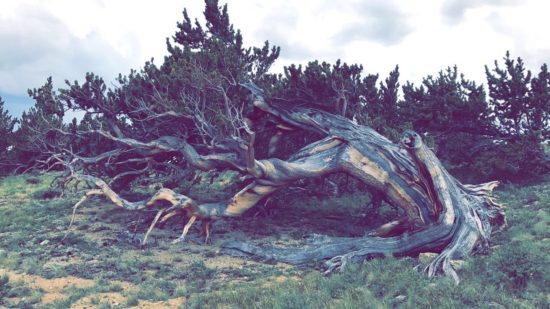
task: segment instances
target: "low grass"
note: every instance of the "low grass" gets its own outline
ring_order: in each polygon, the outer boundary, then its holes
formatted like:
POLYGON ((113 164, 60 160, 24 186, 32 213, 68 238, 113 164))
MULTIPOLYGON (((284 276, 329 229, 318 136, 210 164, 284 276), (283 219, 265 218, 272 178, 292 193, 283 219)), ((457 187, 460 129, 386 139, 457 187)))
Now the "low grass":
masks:
MULTIPOLYGON (((497 198, 507 205, 508 227, 495 235, 488 252, 471 257, 458 266, 461 283, 457 286, 447 278, 428 279, 413 259, 396 259, 389 257, 368 261, 343 273, 325 277, 315 268, 267 264, 223 256, 216 253, 220 243, 226 240, 250 240, 258 244, 299 245, 311 234, 358 236, 395 216, 397 211, 386 205, 376 211, 367 207, 369 200, 368 194, 356 193, 334 198, 304 197, 298 194, 278 196, 266 209, 259 208, 239 218, 217 222, 214 227, 214 244, 210 246, 192 243, 197 230, 192 230, 188 242, 176 246, 169 243, 181 232, 182 220, 172 220, 162 229, 154 229, 148 247, 142 249, 136 241, 145 231, 155 212, 145 214, 134 237, 133 230, 136 217, 102 199, 92 201, 83 206, 71 231, 64 240, 72 207, 81 196, 70 192, 62 193, 48 186, 56 174, 39 176, 28 175, 0 178, 0 271, 11 276, 0 276, 0 307, 25 308, 68 308, 76 304, 93 308, 125 308, 139 305, 147 307, 238 308, 550 308, 550 261, 548 255, 550 251, 550 180, 524 187, 508 185, 499 189, 497 198), (35 278, 43 280, 67 280, 67 284, 55 289, 37 285, 35 278), (78 285, 79 280, 89 280, 90 284, 78 285)), ((198 188, 188 187, 186 193, 200 195, 223 191, 234 191, 231 185, 233 174, 214 175, 214 184, 205 176, 198 188)), ((140 194, 146 194, 152 188, 139 188, 140 194)))
MULTIPOLYGON (((550 308, 550 260, 548 254, 550 250, 550 180, 539 184, 523 187, 511 185, 504 186, 497 193, 499 199, 507 205, 508 227, 495 235, 490 252, 486 255, 479 254, 458 265, 461 282, 457 287, 449 278, 428 279, 422 272, 415 269, 416 261, 409 259, 395 259, 390 257, 368 261, 345 272, 327 278, 314 271, 299 279, 287 278, 282 282, 263 286, 253 282, 242 282, 222 291, 194 294, 185 305, 191 308, 396 308, 550 308)), ((341 211, 348 211, 350 216, 356 214, 357 205, 365 205, 363 197, 350 195, 339 200, 319 201, 311 198, 296 208, 303 209, 314 206, 325 207, 329 204, 343 206, 349 203, 355 206, 341 211)), ((377 219, 392 215, 392 209, 384 208, 377 219)))
POLYGON ((13 308, 32 308, 36 304, 40 302, 43 292, 41 289, 35 289, 31 288, 22 281, 10 281, 8 276, 4 275, 0 277, 0 307, 13 308))
MULTIPOLYGON (((113 292, 122 292, 122 287, 115 283, 110 283, 104 280, 99 279, 93 286, 84 288, 78 287, 74 285, 70 285, 63 289, 64 294, 66 294, 66 297, 62 299, 54 301, 54 302, 42 305, 41 307, 45 309, 48 308, 57 308, 61 309, 65 308, 69 308, 76 302, 84 297, 91 295, 102 293, 113 292)), ((101 304, 97 299, 97 301, 92 298, 92 303, 97 302, 97 303, 91 305, 101 305, 105 308, 110 303, 105 303, 101 304)))

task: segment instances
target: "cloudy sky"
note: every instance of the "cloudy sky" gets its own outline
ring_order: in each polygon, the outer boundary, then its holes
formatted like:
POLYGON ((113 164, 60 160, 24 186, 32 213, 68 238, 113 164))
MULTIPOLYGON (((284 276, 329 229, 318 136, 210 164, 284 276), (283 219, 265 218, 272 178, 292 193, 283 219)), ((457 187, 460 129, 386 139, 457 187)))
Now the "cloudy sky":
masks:
MULTIPOLYGON (((378 73, 384 78, 398 63, 401 74, 401 83, 407 80, 417 83, 424 77, 456 64, 466 77, 484 83, 484 65, 491 65, 496 59, 501 60, 508 49, 514 57, 523 57, 528 68, 537 71, 543 63, 550 63, 550 37, 547 33, 550 0, 428 0, 418 1, 396 0, 319 0, 301 1, 279 0, 228 0, 230 20, 243 32, 246 45, 261 45, 267 40, 282 47, 281 56, 273 70, 280 73, 285 65, 317 59, 332 62, 339 58, 349 63, 361 63, 367 73, 378 73)), ((165 38, 173 35, 184 7, 188 8, 189 16, 201 19, 204 6, 203 0, 164 0, 160 1, 122 0, 0 0, 0 93, 10 113, 18 116, 33 103, 26 95, 27 89, 41 86, 48 76, 52 76, 57 87, 62 87, 65 80, 82 80, 86 72, 91 71, 112 82, 118 73, 127 74, 131 68, 139 69, 144 62, 154 57, 157 64, 161 62, 165 53, 165 38)))

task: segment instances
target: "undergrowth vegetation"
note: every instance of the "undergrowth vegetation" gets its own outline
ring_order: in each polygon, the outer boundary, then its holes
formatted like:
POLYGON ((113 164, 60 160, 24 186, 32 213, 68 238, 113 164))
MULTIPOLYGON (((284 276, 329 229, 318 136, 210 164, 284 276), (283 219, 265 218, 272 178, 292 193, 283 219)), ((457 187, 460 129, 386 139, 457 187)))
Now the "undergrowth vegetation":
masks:
MULTIPOLYGON (((73 306, 100 308, 125 308, 133 306, 199 308, 546 308, 550 305, 550 211, 550 181, 525 186, 505 185, 497 193, 499 199, 507 205, 508 227, 494 236, 490 249, 464 261, 455 261, 462 282, 457 286, 448 278, 428 279, 421 270, 431 257, 423 254, 420 259, 387 257, 368 261, 343 273, 324 278, 314 264, 296 268, 281 264, 274 265, 220 255, 217 251, 222 241, 245 238, 259 244, 300 245, 311 234, 357 236, 395 216, 395 210, 385 205, 378 211, 369 206, 369 194, 346 193, 339 197, 326 198, 308 196, 298 193, 281 196, 240 218, 217 222, 214 229, 214 244, 208 245, 198 244, 198 231, 192 231, 190 239, 183 244, 169 244, 171 240, 179 235, 182 220, 171 219, 163 229, 153 230, 149 247, 141 248, 139 242, 155 212, 146 213, 134 236, 133 232, 137 218, 101 199, 88 203, 78 212, 75 224, 64 240, 72 206, 80 196, 68 191, 62 194, 48 187, 56 174, 40 176, 24 175, 1 178, 0 184, 0 307, 17 308, 67 308, 73 306)), ((203 195, 209 193, 210 180, 206 176, 199 188, 189 189, 191 194, 203 195)), ((217 175, 212 184, 219 193, 231 175, 217 175)), ((156 189, 143 187, 144 192, 156 189)))

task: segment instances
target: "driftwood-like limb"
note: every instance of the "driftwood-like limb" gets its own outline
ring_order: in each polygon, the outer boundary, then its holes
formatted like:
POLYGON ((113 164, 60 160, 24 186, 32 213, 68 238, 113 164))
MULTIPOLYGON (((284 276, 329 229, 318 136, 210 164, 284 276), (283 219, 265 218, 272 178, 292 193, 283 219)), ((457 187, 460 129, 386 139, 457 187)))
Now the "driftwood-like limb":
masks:
POLYGON ((69 233, 72 226, 73 225, 78 207, 88 200, 91 196, 97 195, 101 195, 104 193, 100 190, 94 189, 85 193, 85 194, 73 207, 73 209, 70 222, 66 233, 62 239, 63 240, 65 240, 69 233))
POLYGON ((135 223, 133 234, 132 238, 133 236, 134 238, 136 234, 139 226, 140 220, 141 222, 142 211, 138 211, 138 215, 136 220, 135 223))
POLYGON ((403 232, 404 228, 404 226, 407 222, 407 217, 403 217, 393 221, 384 224, 380 226, 373 231, 368 234, 368 236, 387 237, 396 233, 403 232))
POLYGON ((147 241, 148 236, 151 232, 155 226, 159 219, 165 211, 167 209, 162 209, 160 210, 159 210, 154 218, 154 219, 150 225, 150 226, 144 236, 142 243, 142 245, 145 245, 147 241))
MULTIPOLYGON (((157 201, 167 201, 173 205, 167 208, 163 208, 158 211, 143 238, 142 244, 145 245, 149 235, 159 221, 163 223, 172 217, 184 214, 191 218, 185 227, 182 234, 177 241, 183 240, 189 229, 196 219, 204 220, 209 222, 213 218, 223 215, 223 205, 218 203, 200 205, 190 198, 184 195, 179 194, 169 189, 164 188, 159 190, 149 199, 135 202, 131 202, 121 197, 116 193, 102 180, 94 176, 77 174, 70 175, 69 181, 76 181, 85 182, 96 187, 86 192, 83 196, 73 207, 73 211, 69 227, 63 240, 67 236, 74 221, 77 209, 85 202, 93 196, 105 196, 116 205, 132 211, 138 211, 141 215, 141 210, 148 207, 153 207, 157 201)), ((208 242, 210 234, 208 222, 205 229, 208 242)))
POLYGON ((250 134, 250 140, 248 145, 246 145, 246 169, 248 173, 256 178, 261 178, 262 176, 262 171, 260 167, 258 165, 256 161, 255 156, 254 146, 256 135, 253 131, 250 134))
POLYGON ((282 138, 283 133, 281 130, 277 130, 277 132, 270 138, 268 146, 268 156, 270 157, 274 154, 275 154, 277 150, 279 145, 282 138))
POLYGON ((176 239, 171 243, 174 243, 183 242, 190 228, 193 224, 197 218, 196 216, 192 216, 184 227, 182 233, 180 237, 176 239))
POLYGON ((205 238, 204 242, 205 244, 209 244, 211 241, 211 237, 210 239, 211 233, 211 220, 203 220, 202 223, 202 234, 205 238))

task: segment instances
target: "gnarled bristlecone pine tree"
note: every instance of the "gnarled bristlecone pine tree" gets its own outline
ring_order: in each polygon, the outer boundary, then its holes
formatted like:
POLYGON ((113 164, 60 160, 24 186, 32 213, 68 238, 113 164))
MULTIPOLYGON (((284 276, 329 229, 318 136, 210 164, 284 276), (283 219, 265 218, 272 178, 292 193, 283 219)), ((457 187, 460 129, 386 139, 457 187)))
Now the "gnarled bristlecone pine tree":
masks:
MULTIPOLYGON (((435 252, 440 254, 425 268, 430 276, 441 273, 451 276, 458 282, 458 276, 450 264, 451 260, 464 258, 481 246, 486 246, 492 231, 505 225, 505 217, 502 207, 492 199, 492 191, 497 185, 497 181, 476 185, 464 185, 451 176, 417 133, 410 131, 404 132, 400 144, 393 143, 369 127, 356 124, 347 118, 319 110, 301 106, 290 107, 267 101, 262 90, 252 83, 241 85, 252 93, 254 109, 270 115, 280 129, 268 145, 274 148, 277 141, 284 138, 283 131, 302 130, 315 133, 323 138, 304 147, 285 160, 274 158, 256 159, 254 149, 255 137, 252 120, 240 118, 241 129, 247 132, 247 142, 237 143, 237 147, 225 147, 223 151, 203 149, 199 151, 182 137, 166 136, 147 142, 112 134, 102 129, 88 131, 87 134, 98 134, 116 144, 116 148, 95 157, 81 157, 73 154, 70 162, 58 156, 52 156, 71 171, 66 181, 85 182, 92 187, 74 207, 73 216, 79 206, 93 196, 103 195, 115 204, 131 211, 139 211, 146 208, 160 207, 158 201, 167 201, 170 205, 159 210, 144 238, 143 243, 156 224, 174 216, 182 216, 188 220, 178 241, 183 240, 193 223, 201 220, 207 242, 210 236, 209 222, 226 217, 237 217, 273 193, 300 179, 322 177, 335 172, 347 173, 359 179, 391 205, 404 210, 404 216, 386 224, 364 237, 350 238, 326 237, 303 248, 283 248, 271 246, 257 246, 240 242, 222 244, 222 252, 242 256, 250 256, 293 264, 299 264, 324 261, 327 273, 344 269, 350 264, 360 262, 374 255, 387 254, 398 256, 416 255, 423 252, 435 252), (254 180, 226 201, 203 203, 168 189, 161 189, 148 199, 136 202, 127 201, 114 191, 109 184, 97 177, 81 173, 81 166, 94 164, 132 151, 139 152, 139 160, 146 162, 136 173, 155 164, 154 156, 166 154, 171 158, 183 158, 189 166, 205 171, 229 168, 245 173, 254 180)), ((169 111, 154 117, 181 117, 177 113, 169 111)))

